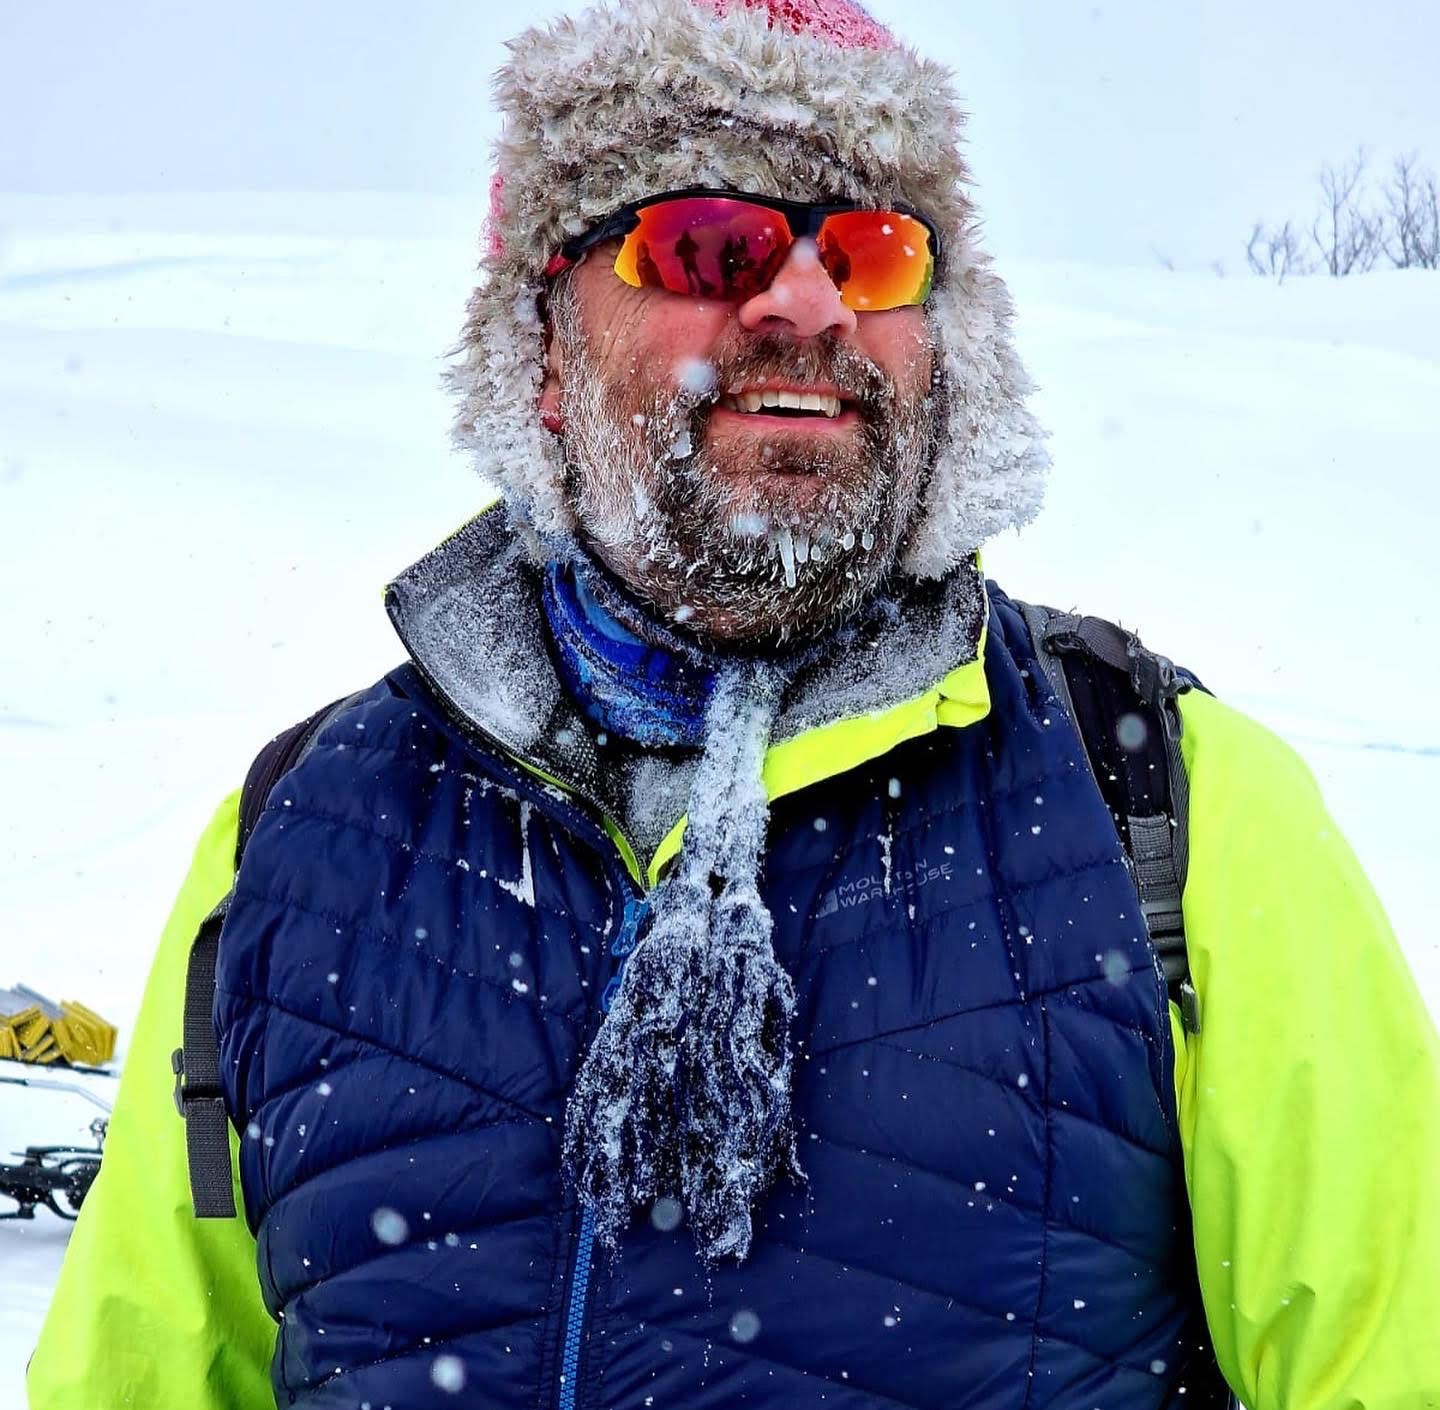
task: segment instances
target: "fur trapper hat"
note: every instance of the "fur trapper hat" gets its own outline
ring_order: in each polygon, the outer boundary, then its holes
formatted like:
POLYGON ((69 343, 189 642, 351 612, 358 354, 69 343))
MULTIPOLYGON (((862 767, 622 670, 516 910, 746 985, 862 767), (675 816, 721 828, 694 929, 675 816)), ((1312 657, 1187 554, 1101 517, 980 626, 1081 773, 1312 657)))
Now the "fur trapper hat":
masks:
POLYGON ((940 577, 998 531, 1030 521, 1039 510, 1047 461, 1041 431, 1023 403, 1031 385, 1011 346, 1009 293, 978 251, 959 140, 963 119, 947 69, 908 48, 849 0, 603 0, 582 14, 521 33, 496 81, 502 119, 480 285, 470 301, 460 358, 447 376, 460 401, 455 434, 483 477, 501 487, 513 517, 539 537, 542 553, 573 538, 576 520, 565 490, 561 442, 541 425, 537 409, 544 373, 544 329, 538 303, 546 265, 562 243, 625 203, 667 190, 702 185, 798 199, 909 205, 926 213, 941 230, 942 256, 927 310, 948 392, 949 423, 901 569, 916 577, 940 577))

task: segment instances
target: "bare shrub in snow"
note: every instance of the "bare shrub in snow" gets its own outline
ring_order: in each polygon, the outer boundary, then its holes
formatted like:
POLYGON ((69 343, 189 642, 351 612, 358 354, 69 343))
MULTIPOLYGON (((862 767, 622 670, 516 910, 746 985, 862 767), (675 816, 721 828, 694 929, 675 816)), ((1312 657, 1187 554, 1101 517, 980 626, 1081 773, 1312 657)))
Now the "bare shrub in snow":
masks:
POLYGON ((1367 272, 1374 267, 1384 252, 1384 215, 1366 210, 1364 186, 1367 158, 1363 149, 1358 149, 1351 158, 1339 165, 1326 163, 1320 172, 1321 208, 1311 227, 1311 238, 1324 271, 1335 277, 1367 272))
POLYGON ((1246 247, 1247 264, 1254 273, 1274 278, 1281 284, 1290 276, 1310 273, 1314 269, 1304 252, 1302 238, 1289 220, 1277 228, 1266 228, 1261 221, 1256 221, 1246 247))
POLYGON ((1433 170, 1420 168, 1417 155, 1413 153, 1396 158, 1385 192, 1387 218, 1384 239, 1384 252, 1395 268, 1440 268, 1440 185, 1433 170))
POLYGON ((1368 272, 1385 259, 1396 268, 1440 268, 1440 179, 1412 153, 1396 159, 1387 181, 1376 191, 1367 180, 1368 158, 1362 147, 1344 162, 1324 164, 1319 174, 1320 207, 1304 234, 1291 220, 1274 226, 1257 219, 1245 247, 1247 264, 1252 272, 1282 282, 1289 276, 1321 272, 1337 277, 1368 272))

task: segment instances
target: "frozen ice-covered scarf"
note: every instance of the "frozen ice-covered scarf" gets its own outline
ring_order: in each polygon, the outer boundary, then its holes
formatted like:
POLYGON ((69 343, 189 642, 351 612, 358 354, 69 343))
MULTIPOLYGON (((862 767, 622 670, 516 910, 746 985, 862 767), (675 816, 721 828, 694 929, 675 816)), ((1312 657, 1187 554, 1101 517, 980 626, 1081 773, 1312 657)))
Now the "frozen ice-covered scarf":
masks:
POLYGON ((604 608, 585 569, 551 568, 546 580, 545 609, 562 668, 581 705, 630 738, 704 745, 690 791, 685 840, 674 870, 649 896, 642 925, 598 1034, 583 1062, 567 1112, 564 1158, 580 1198, 594 1213, 597 1236, 613 1249, 634 1208, 668 1196, 681 1202, 702 1258, 745 1257, 751 1243, 753 1203, 781 1176, 800 1178, 791 1115, 793 984, 772 953, 772 918, 759 891, 758 874, 768 815, 762 768, 783 686, 798 663, 753 657, 690 658, 641 639, 604 608))

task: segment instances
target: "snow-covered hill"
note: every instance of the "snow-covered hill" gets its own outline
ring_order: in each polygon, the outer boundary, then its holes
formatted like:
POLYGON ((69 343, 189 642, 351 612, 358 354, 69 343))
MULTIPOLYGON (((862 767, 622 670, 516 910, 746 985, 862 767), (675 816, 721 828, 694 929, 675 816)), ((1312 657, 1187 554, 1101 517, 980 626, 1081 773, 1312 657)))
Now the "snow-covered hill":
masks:
MULTIPOLYGON (((379 588, 480 503, 484 491, 446 447, 449 408, 436 379, 469 282, 480 203, 365 197, 0 198, 0 597, 7 605, 0 706, 0 986, 16 980, 91 1004, 129 1031, 155 936, 200 826, 269 734, 397 661, 379 588)), ((1440 946, 1427 885, 1437 840, 1440 554, 1440 275, 1403 273, 1289 284, 1059 265, 1006 265, 1057 464, 1049 509, 1035 528, 986 552, 986 567, 1016 593, 1117 616, 1290 739, 1314 766, 1340 822, 1372 872, 1433 1010, 1440 1013, 1440 946)), ((30 1226, 0 1224, 0 1404, 22 1404, 21 1378, 66 1230, 47 1216, 30 1226)), ((0 1088, 0 1147, 81 1135, 91 1114, 82 1102, 0 1088)))

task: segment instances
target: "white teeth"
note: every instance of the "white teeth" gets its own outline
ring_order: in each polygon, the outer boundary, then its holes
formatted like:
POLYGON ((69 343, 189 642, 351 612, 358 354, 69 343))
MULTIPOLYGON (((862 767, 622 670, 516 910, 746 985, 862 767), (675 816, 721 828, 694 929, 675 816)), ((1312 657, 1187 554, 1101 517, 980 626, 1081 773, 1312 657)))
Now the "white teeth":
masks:
POLYGON ((742 391, 727 393, 722 402, 728 409, 752 414, 767 409, 789 409, 822 413, 832 419, 840 415, 842 408, 839 398, 829 394, 812 392, 800 393, 788 390, 766 389, 762 391, 742 391))

